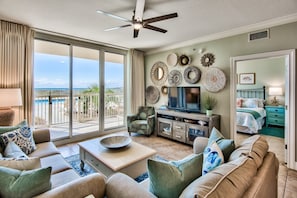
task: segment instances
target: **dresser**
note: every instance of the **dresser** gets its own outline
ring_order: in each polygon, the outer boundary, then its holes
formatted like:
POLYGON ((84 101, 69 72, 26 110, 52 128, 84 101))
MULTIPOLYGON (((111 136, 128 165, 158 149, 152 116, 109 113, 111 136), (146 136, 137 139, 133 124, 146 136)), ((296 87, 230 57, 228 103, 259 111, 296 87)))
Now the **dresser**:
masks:
POLYGON ((270 126, 268 125, 284 126, 285 124, 285 110, 283 106, 265 106, 266 112, 266 127, 270 126))

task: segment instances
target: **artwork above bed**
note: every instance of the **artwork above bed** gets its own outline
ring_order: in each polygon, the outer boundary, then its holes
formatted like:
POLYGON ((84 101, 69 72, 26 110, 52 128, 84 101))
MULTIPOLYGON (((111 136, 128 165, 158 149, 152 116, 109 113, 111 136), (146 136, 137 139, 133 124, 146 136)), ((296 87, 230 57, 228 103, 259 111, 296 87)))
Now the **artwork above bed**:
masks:
POLYGON ((237 131, 245 133, 254 134, 258 133, 258 130, 262 129, 262 125, 263 126, 265 122, 266 112, 264 107, 265 105, 265 85, 264 87, 255 89, 249 89, 237 90, 237 96, 236 107, 237 105, 236 117, 237 131))

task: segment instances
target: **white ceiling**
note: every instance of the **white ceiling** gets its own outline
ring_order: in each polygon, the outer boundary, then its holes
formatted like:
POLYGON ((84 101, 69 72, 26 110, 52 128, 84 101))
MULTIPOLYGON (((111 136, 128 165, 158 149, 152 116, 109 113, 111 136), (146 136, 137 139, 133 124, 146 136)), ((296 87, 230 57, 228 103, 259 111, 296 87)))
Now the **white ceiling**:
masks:
POLYGON ((136 0, 51 0, 44 1, 40 0, 0 0, 0 19, 25 24, 35 28, 59 33, 123 47, 140 49, 149 53, 163 49, 167 49, 180 45, 193 43, 212 38, 217 38, 259 29, 290 22, 297 21, 297 0, 146 0, 144 19, 170 13, 177 12, 179 16, 175 18, 151 24, 169 31, 165 34, 146 29, 141 29, 138 38, 133 39, 133 34, 132 27, 106 32, 103 30, 105 29, 126 24, 127 23, 95 12, 99 9, 131 20, 136 0))

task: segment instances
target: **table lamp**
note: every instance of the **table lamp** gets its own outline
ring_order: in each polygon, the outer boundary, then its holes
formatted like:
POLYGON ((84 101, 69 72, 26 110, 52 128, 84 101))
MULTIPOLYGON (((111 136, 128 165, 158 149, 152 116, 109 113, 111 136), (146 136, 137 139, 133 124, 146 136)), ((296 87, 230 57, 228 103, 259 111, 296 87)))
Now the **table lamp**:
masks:
POLYGON ((271 101, 272 103, 271 104, 276 106, 279 105, 279 102, 276 98, 276 96, 281 96, 283 95, 283 91, 281 87, 270 87, 269 90, 269 94, 270 96, 274 96, 274 97, 271 101))
POLYGON ((15 113, 11 108, 12 107, 18 106, 22 106, 22 102, 21 89, 19 88, 0 88, 0 126, 9 126, 13 124, 14 117, 15 113))

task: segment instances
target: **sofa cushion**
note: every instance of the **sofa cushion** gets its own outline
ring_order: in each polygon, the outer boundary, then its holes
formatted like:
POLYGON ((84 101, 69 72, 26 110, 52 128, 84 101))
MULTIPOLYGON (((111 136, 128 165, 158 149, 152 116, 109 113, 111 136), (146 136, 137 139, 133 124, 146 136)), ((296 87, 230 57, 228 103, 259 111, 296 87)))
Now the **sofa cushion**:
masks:
POLYGON ((40 163, 40 159, 35 157, 32 158, 24 159, 17 160, 17 159, 8 158, 0 159, 0 166, 8 167, 11 168, 21 170, 31 170, 36 169, 41 167, 40 163))
POLYGON ((53 189, 64 184, 72 181, 76 179, 78 179, 81 177, 72 169, 68 169, 70 170, 66 170, 55 174, 52 174, 51 178, 52 188, 53 189))
POLYGON ((202 167, 203 159, 203 154, 202 153, 198 154, 194 154, 190 155, 183 159, 179 161, 170 161, 172 162, 154 160, 152 159, 148 159, 148 172, 150 180, 150 184, 149 187, 151 192, 158 197, 167 198, 165 197, 171 198, 178 197, 185 187, 198 177, 201 176, 202 167))
POLYGON ((40 158, 41 166, 42 167, 46 167, 51 166, 52 168, 52 174, 58 173, 72 168, 69 163, 66 162, 64 158, 60 154, 56 154, 56 155, 47 156, 47 157, 40 158))
POLYGON ((33 138, 33 134, 30 128, 26 126, 23 127, 9 132, 4 133, 0 135, 0 143, 3 149, 7 144, 12 141, 20 147, 24 153, 28 154, 27 155, 33 152, 36 148, 36 146, 33 138))
POLYGON ((234 140, 230 139, 225 139, 225 137, 221 134, 219 130, 218 130, 214 127, 213 126, 211 133, 209 137, 208 145, 215 141, 218 145, 222 151, 224 156, 224 161, 228 161, 230 154, 234 151, 235 147, 235 145, 234 140))
POLYGON ((268 144, 266 140, 263 136, 258 135, 254 135, 246 139, 234 150, 230 156, 229 161, 230 161, 234 160, 243 155, 249 156, 253 159, 254 159, 258 169, 260 167, 267 152, 269 148, 268 144))
POLYGON ((6 146, 6 147, 3 154, 4 154, 4 157, 8 158, 23 159, 27 159, 28 157, 21 149, 20 147, 13 142, 9 142, 6 146))
POLYGON ((209 146, 206 147, 203 153, 203 164, 202 175, 206 174, 221 164, 224 163, 224 158, 223 154, 221 150, 218 146, 216 142, 213 142, 213 144, 209 146))
POLYGON ((248 157, 243 156, 233 161, 223 164, 212 171, 205 175, 200 177, 194 181, 184 190, 180 196, 185 198, 190 197, 195 197, 199 198, 206 197, 223 197, 234 198, 243 197, 243 195, 253 181, 252 178, 257 174, 257 169, 256 165, 253 160, 248 157))
POLYGON ((22 171, 5 167, 0 167, 0 196, 10 198, 10 197, 19 198, 30 198, 41 193, 45 192, 51 188, 50 177, 51 167, 32 170, 26 171, 22 171))
POLYGON ((36 144, 36 149, 33 153, 29 154, 29 157, 40 157, 40 158, 56 154, 59 154, 60 153, 56 147, 53 142, 44 142, 46 143, 42 143, 36 144))

